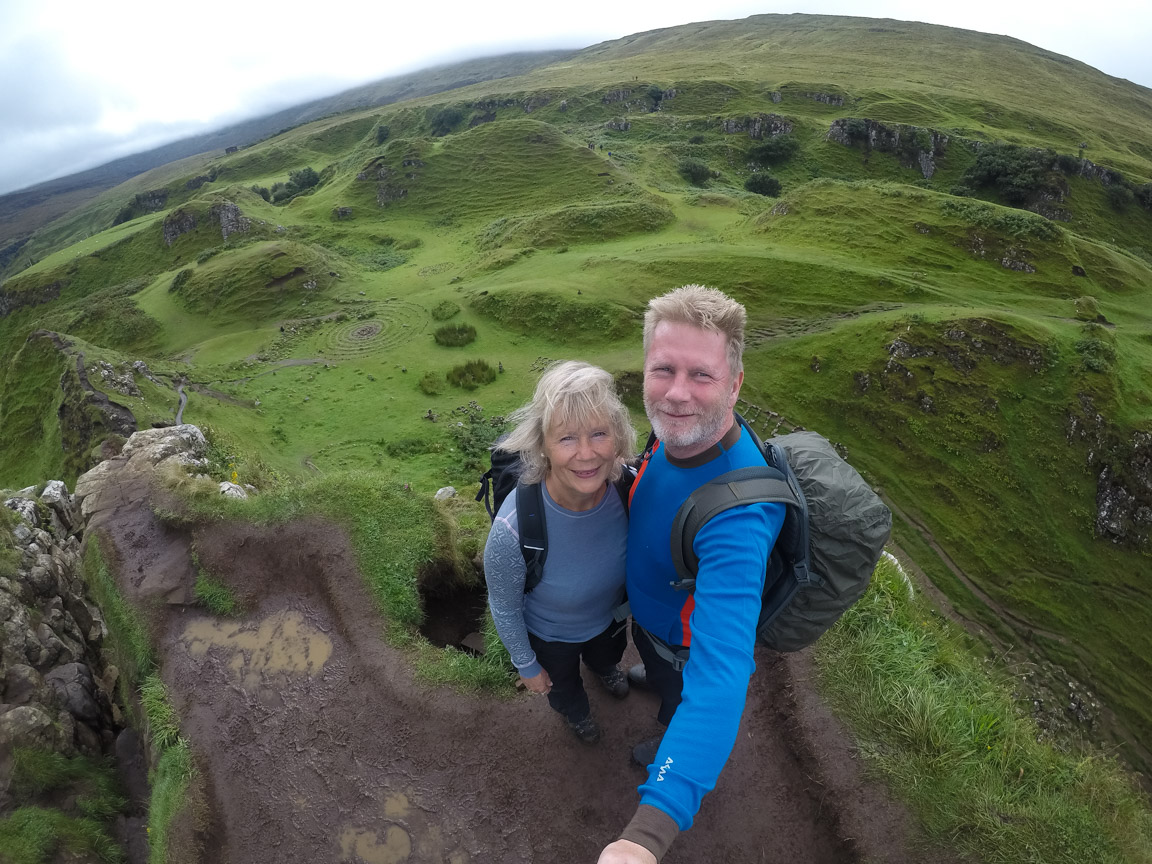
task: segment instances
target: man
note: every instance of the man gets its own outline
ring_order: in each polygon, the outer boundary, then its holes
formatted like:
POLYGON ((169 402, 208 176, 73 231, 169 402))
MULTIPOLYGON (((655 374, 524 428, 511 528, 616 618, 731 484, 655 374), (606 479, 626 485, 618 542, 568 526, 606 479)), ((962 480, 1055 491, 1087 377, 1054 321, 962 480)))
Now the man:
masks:
POLYGON ((689 828, 703 796, 714 786, 734 744, 754 663, 753 652, 767 560, 785 516, 783 504, 753 504, 727 510, 704 525, 693 543, 700 562, 695 592, 676 590, 670 543, 671 522, 687 495, 704 483, 735 468, 765 464, 761 453, 734 418, 733 410, 743 381, 744 307, 716 290, 690 284, 651 301, 644 320, 644 402, 658 443, 640 470, 632 491, 627 558, 627 588, 633 616, 633 636, 645 666, 636 673, 662 697, 658 720, 668 728, 662 737, 637 745, 632 757, 648 768, 649 778, 640 788, 640 807, 620 838, 603 850, 598 864, 656 864, 679 832, 689 828))

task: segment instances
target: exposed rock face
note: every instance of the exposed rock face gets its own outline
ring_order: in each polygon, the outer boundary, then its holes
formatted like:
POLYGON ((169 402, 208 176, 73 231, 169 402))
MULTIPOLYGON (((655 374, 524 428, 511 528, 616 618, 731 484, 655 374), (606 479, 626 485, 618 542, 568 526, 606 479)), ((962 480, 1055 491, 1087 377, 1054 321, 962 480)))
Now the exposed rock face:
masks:
POLYGON ((839 118, 831 124, 825 138, 849 147, 862 142, 868 149, 898 155, 906 166, 918 168, 925 179, 931 179, 936 169, 936 160, 946 152, 949 142, 949 136, 929 128, 905 125, 890 126, 865 118, 839 118))
POLYGON ((1130 440, 1116 447, 1112 455, 1115 464, 1105 464, 1097 478, 1097 517, 1095 525, 1096 535, 1118 542, 1147 547, 1152 536, 1152 432, 1136 431, 1130 440))
POLYGON ((31 291, 16 292, 0 290, 0 318, 5 317, 20 308, 38 305, 57 299, 60 295, 63 285, 62 281, 56 281, 50 284, 31 291))
POLYGON ((604 105, 620 102, 625 102, 631 97, 632 91, 629 89, 618 89, 607 92, 602 96, 601 101, 604 105))
POLYGON ((179 209, 166 216, 162 228, 163 237, 166 245, 171 246, 179 237, 196 229, 197 223, 194 213, 179 209))
POLYGON ((115 391, 124 395, 140 397, 141 393, 136 385, 133 373, 129 367, 119 374, 114 367, 105 361, 98 361, 97 367, 104 384, 115 391))
POLYGON ((251 220, 243 215, 236 203, 224 201, 214 204, 210 210, 210 214, 213 220, 219 223, 221 229, 222 239, 226 241, 232 234, 247 232, 251 225, 251 220))
POLYGON ((844 105, 844 99, 843 95, 823 93, 804 93, 805 97, 821 103, 839 107, 844 105))
MULTIPOLYGON (((87 595, 83 580, 80 538, 84 528, 79 509, 62 482, 52 480, 38 498, 29 489, 6 498, 2 503, 21 517, 11 536, 20 559, 14 574, 0 577, 0 752, 10 753, 16 747, 40 748, 70 756, 79 753, 96 756, 110 754, 119 723, 109 694, 118 674, 114 667, 105 667, 100 650, 107 631, 100 611, 87 595)), ((9 778, 0 759, 0 792, 7 789, 9 778)))
POLYGON ((720 121, 721 130, 728 134, 747 132, 750 138, 758 140, 768 137, 790 133, 793 129, 793 123, 776 114, 758 114, 739 118, 727 118, 720 121))
POLYGON ((606 122, 603 128, 611 130, 625 132, 630 130, 631 126, 630 121, 622 118, 614 118, 614 119, 606 122))

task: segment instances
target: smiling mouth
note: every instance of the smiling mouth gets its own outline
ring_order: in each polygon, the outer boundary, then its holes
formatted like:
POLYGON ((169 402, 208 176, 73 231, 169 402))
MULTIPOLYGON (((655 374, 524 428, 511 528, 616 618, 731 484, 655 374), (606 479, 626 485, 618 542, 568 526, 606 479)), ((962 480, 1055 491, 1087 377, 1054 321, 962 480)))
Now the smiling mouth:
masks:
POLYGON ((599 468, 583 470, 578 470, 572 471, 576 476, 584 479, 588 479, 594 477, 599 473, 599 468))

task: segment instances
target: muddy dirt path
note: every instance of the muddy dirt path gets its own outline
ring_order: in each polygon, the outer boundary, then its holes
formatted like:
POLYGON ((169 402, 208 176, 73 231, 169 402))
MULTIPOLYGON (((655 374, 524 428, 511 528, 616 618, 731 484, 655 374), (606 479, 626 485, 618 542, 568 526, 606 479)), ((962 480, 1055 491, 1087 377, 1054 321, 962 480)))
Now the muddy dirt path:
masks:
MULTIPOLYGON (((158 524, 144 501, 109 514, 104 527, 115 547, 122 586, 133 598, 165 598, 157 619, 163 674, 207 782, 210 814, 202 860, 227 864, 270 862, 438 862, 592 862, 632 815, 644 774, 627 760, 631 744, 654 733, 655 696, 637 691, 619 703, 587 682, 604 737, 595 747, 577 741, 542 699, 525 694, 509 699, 465 695, 415 679, 409 654, 388 645, 343 536, 329 525, 311 522, 270 528, 215 523, 189 539, 158 524), (190 605, 190 540, 203 564, 250 603, 243 620, 221 621, 190 605)), ((802 655, 787 658, 765 651, 758 662, 737 744, 716 790, 707 797, 694 827, 677 840, 664 862, 840 863, 945 861, 949 857, 909 848, 913 831, 905 812, 860 776, 854 749, 811 689, 809 660, 802 655)))

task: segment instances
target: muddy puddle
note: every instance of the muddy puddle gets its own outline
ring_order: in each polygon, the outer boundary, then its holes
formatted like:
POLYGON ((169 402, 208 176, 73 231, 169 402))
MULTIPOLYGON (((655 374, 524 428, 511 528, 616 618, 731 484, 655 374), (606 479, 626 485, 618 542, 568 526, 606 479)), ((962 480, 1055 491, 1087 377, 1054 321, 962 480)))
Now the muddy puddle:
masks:
POLYGON ((184 628, 182 641, 193 658, 204 658, 214 651, 227 658, 226 666, 241 686, 248 690, 254 690, 284 675, 316 676, 332 656, 333 644, 327 635, 306 621, 303 614, 294 610, 284 610, 270 614, 259 622, 231 622, 208 619, 190 621, 184 628))

